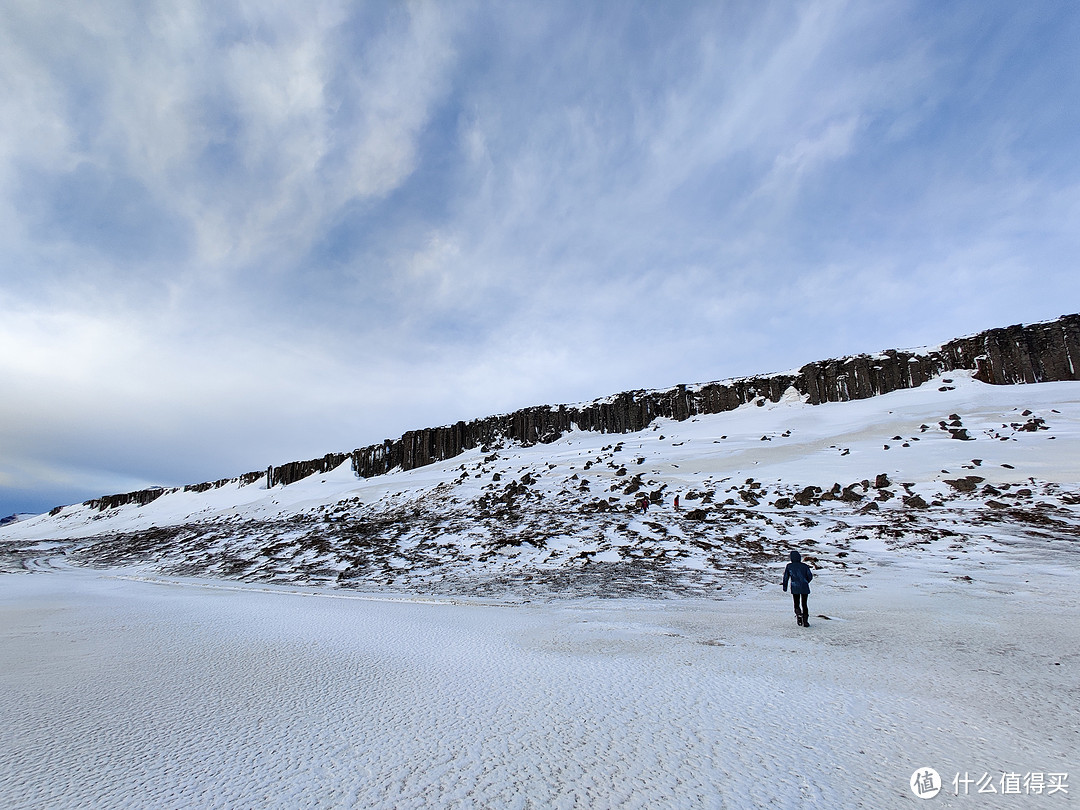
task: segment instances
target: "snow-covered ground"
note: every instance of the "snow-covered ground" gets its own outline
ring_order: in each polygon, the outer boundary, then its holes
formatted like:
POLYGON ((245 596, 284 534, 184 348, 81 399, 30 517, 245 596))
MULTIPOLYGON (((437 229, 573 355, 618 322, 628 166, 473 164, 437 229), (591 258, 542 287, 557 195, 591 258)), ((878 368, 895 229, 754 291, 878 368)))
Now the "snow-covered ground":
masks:
POLYGON ((883 567, 861 580, 823 576, 811 599, 812 626, 800 629, 791 619, 789 600, 775 584, 728 600, 575 599, 515 605, 466 600, 405 599, 203 582, 158 584, 80 570, 4 577, 0 600, 0 738, 0 806, 7 808, 249 808, 756 807, 885 808, 918 805, 908 786, 913 771, 932 766, 948 783, 935 802, 954 807, 1064 807, 1075 801, 1080 730, 1080 641, 1076 568, 1063 564, 1004 566, 974 583, 942 581, 920 566, 883 567), (1068 794, 952 795, 955 773, 979 780, 986 773, 1000 792, 1002 774, 1067 773, 1068 794))
POLYGON ((81 505, 0 527, 0 693, 0 808, 103 807, 905 807, 921 803, 908 785, 914 771, 935 768, 945 785, 933 802, 954 807, 1069 806, 1080 790, 1076 771, 1080 737, 1080 383, 988 387, 956 372, 921 388, 856 402, 809 406, 794 398, 621 435, 574 432, 549 445, 491 446, 430 467, 358 481, 347 468, 267 491, 265 483, 168 494, 149 504, 98 512, 81 505), (778 581, 789 549, 798 547, 815 568, 810 628, 798 628, 778 581), (653 501, 646 515, 634 507, 644 493, 653 501))

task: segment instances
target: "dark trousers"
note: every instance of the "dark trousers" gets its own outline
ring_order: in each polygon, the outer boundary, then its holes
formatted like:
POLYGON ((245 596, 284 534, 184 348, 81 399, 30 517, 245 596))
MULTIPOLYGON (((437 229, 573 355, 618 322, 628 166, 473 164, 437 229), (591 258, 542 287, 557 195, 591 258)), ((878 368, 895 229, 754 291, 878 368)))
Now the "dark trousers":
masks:
POLYGON ((808 616, 808 611, 807 602, 808 594, 800 594, 792 593, 795 614, 804 618, 808 616))

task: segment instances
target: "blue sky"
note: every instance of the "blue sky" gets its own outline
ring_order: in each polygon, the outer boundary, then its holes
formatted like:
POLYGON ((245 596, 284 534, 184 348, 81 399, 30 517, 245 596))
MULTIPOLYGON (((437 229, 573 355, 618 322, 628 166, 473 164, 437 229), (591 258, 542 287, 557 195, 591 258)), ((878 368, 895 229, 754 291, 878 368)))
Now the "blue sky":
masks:
POLYGON ((0 513, 36 511, 106 493, 208 480, 369 444, 418 428, 544 403, 579 401, 620 391, 783 370, 831 356, 935 343, 994 326, 1048 319, 1080 309, 1080 114, 1080 6, 1072 2, 440 2, 13 2, 0 10, 0 513))

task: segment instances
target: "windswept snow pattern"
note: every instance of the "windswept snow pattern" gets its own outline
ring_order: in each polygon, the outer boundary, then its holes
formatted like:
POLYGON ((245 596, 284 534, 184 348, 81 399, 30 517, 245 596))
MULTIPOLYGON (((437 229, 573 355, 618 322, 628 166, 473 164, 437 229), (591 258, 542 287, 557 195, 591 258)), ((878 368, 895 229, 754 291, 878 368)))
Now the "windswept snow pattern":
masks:
MULTIPOLYGON (((286 588, 183 583, 160 585, 72 570, 34 576, 6 576, 0 600, 0 730, 0 805, 9 808, 425 808, 884 808, 909 806, 909 774, 928 764, 943 774, 963 771, 1076 772, 1079 650, 1075 578, 1043 573, 1038 583, 1018 585, 999 573, 972 586, 906 570, 874 578, 872 590, 848 579, 815 588, 811 628, 799 628, 789 619, 790 603, 775 585, 731 600, 578 599, 520 605, 357 598, 335 590, 292 594, 286 588)), ((938 797, 939 806, 1016 806, 987 797, 938 797)), ((1026 796, 1032 806, 1067 806, 1062 796, 1026 796)))

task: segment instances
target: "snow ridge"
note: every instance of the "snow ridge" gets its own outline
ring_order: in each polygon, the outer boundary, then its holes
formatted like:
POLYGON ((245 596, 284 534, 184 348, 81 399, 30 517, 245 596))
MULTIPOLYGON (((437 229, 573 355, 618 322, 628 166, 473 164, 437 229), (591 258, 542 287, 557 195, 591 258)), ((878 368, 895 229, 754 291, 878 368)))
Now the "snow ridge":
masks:
POLYGON ((1001 551, 1041 558, 1074 553, 1080 518, 1080 382, 1019 386, 988 386, 967 372, 951 374, 927 385, 855 402, 809 405, 792 390, 775 402, 762 400, 725 413, 653 421, 649 428, 617 436, 577 430, 549 443, 526 446, 509 440, 467 451, 455 459, 358 480, 347 462, 288 486, 232 483, 205 491, 169 491, 145 505, 127 504, 100 511, 84 504, 0 528, 0 566, 9 571, 50 565, 127 566, 140 574, 228 579, 249 582, 455 595, 702 594, 734 591, 774 575, 788 548, 798 546, 812 565, 860 574, 882 553, 932 554, 953 561, 958 572, 966 555, 1001 551))

